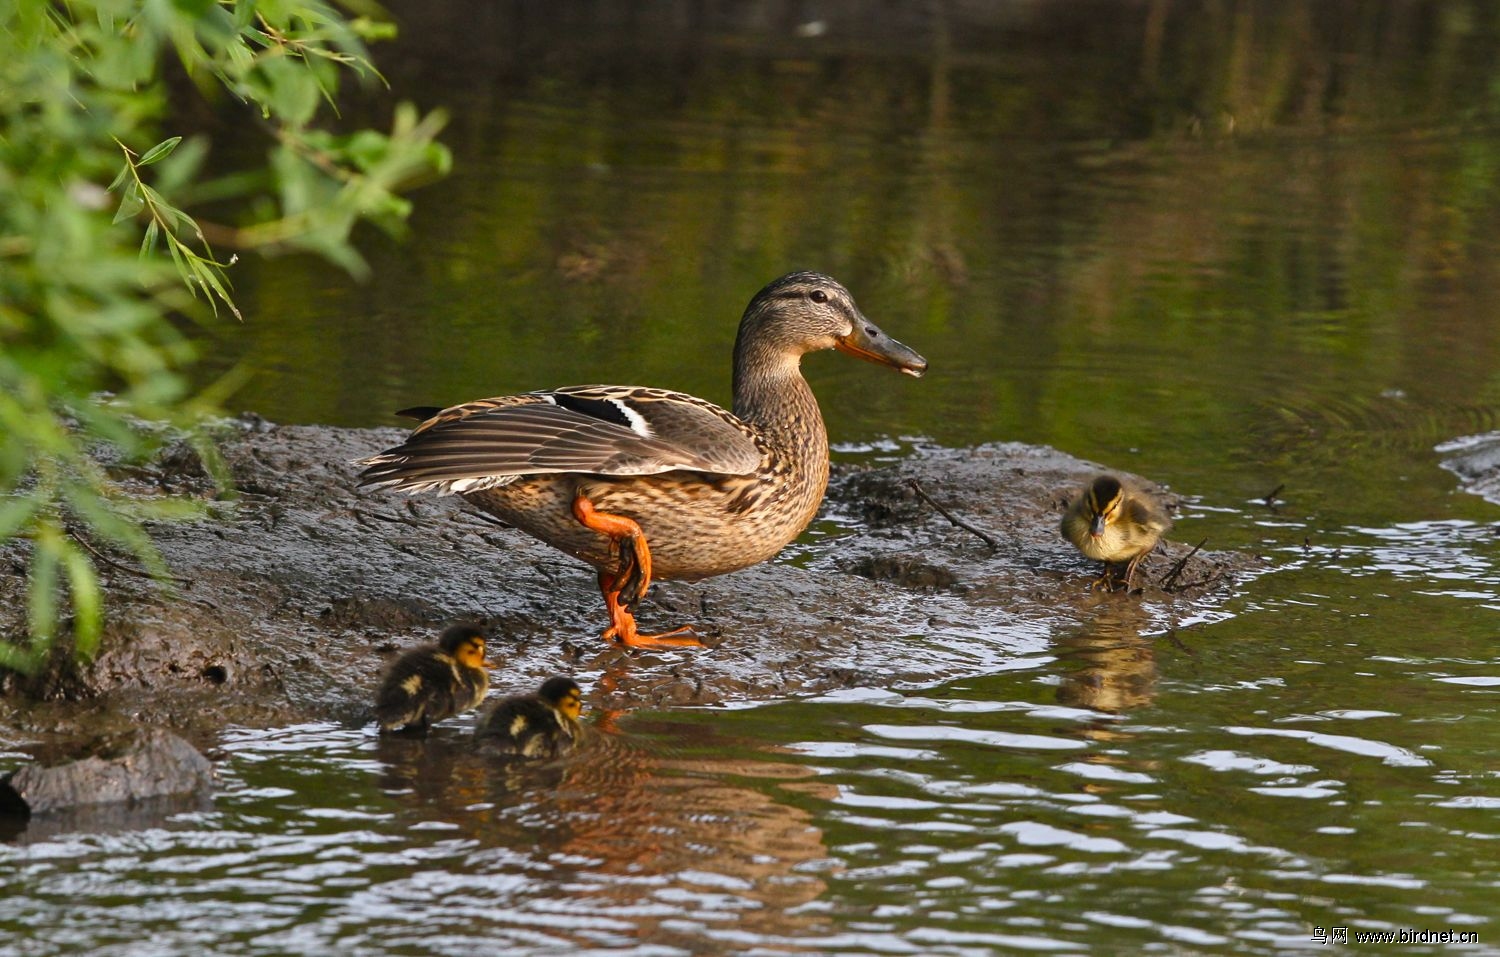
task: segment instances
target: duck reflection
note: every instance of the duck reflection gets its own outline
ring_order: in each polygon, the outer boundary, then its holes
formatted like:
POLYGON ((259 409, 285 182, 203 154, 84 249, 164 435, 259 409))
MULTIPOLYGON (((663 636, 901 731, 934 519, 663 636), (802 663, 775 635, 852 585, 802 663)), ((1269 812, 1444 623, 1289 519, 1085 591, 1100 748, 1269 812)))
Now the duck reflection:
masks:
POLYGON ((1060 703, 1115 714, 1150 704, 1154 699, 1158 672, 1153 639, 1141 633, 1151 623, 1144 611, 1136 605, 1101 601, 1095 605, 1095 615, 1076 630, 1057 639, 1056 647, 1059 663, 1064 669, 1057 694, 1060 703))
MULTIPOLYGON (((592 726, 572 755, 545 761, 506 759, 460 728, 442 729, 424 741, 384 736, 376 743, 384 787, 424 821, 442 820, 484 846, 506 848, 530 858, 546 877, 546 895, 573 912, 627 913, 639 936, 662 942, 682 932, 657 925, 682 923, 683 905, 695 901, 740 933, 778 935, 817 928, 822 918, 790 912, 822 895, 825 881, 804 868, 828 858, 822 835, 808 812, 777 800, 771 782, 808 778, 816 773, 804 767, 756 758, 686 758, 669 755, 655 740, 691 741, 699 754, 711 730, 696 722, 632 721, 628 715, 606 715, 592 726), (676 902, 656 913, 642 898, 676 902)), ((749 744, 727 740, 712 747, 715 754, 743 752, 749 744)))

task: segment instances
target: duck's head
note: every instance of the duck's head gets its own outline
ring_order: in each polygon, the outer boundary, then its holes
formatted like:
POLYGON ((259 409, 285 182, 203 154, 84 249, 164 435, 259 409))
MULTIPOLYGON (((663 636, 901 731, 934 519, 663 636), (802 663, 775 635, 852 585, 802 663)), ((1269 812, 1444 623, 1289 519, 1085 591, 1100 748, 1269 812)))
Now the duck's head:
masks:
POLYGON ((439 647, 462 665, 472 668, 483 668, 485 660, 486 639, 482 631, 471 625, 455 625, 444 631, 439 641, 439 647))
POLYGON ((1124 490, 1120 481, 1112 475, 1102 475, 1095 478, 1086 492, 1086 502, 1091 518, 1090 535, 1096 538, 1102 536, 1107 526, 1120 519, 1124 496, 1124 490))
POLYGON ((861 313, 848 290, 832 278, 815 272, 796 272, 781 277, 760 290, 748 305, 740 325, 735 351, 737 375, 752 351, 763 362, 768 354, 796 364, 804 353, 834 348, 878 364, 883 364, 913 376, 921 376, 928 365, 924 357, 883 332, 861 313))
POLYGON ((559 676, 545 680, 538 693, 538 697, 546 704, 573 721, 577 721, 582 711, 582 695, 580 686, 570 678, 559 676))

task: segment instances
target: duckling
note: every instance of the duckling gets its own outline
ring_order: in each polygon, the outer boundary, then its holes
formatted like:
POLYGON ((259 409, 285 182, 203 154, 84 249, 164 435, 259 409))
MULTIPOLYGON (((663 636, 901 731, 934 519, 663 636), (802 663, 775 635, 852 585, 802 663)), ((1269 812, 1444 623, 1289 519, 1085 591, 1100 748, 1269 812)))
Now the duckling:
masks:
POLYGON ((402 730, 425 733, 429 725, 476 707, 488 691, 489 679, 485 664, 486 638, 480 630, 470 625, 455 625, 444 631, 438 642, 409 650, 400 656, 385 672, 375 701, 375 713, 382 732, 402 730))
POLYGON ((582 737, 582 727, 578 720, 582 706, 580 686, 570 678, 558 676, 546 680, 535 694, 513 696, 502 699, 490 708, 476 729, 476 735, 502 747, 505 753, 526 757, 555 757, 570 753, 582 737))
POLYGON ((1172 523, 1163 506, 1152 494, 1108 474, 1097 476, 1078 498, 1070 505, 1060 523, 1061 535, 1086 556, 1106 563, 1104 573, 1092 585, 1113 591, 1122 582, 1127 591, 1133 587, 1135 570, 1141 561, 1159 542, 1172 523), (1119 564, 1124 564, 1123 577, 1115 573, 1119 564))

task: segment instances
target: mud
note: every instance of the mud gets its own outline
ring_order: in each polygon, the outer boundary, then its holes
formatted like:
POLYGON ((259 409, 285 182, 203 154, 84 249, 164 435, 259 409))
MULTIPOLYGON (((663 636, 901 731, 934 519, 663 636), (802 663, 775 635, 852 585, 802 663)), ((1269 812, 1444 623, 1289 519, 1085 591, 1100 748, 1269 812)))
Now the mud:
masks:
POLYGON ((1500 504, 1500 431, 1461 437, 1439 445, 1437 451, 1444 454, 1441 465, 1456 475, 1465 491, 1478 495, 1493 503, 1500 504))
MULTIPOLYGON (((150 527, 175 580, 167 587, 136 572, 133 560, 116 555, 99 569, 111 599, 103 652, 80 672, 59 666, 36 678, 0 678, 0 745, 29 748, 142 724, 170 728, 205 747, 225 725, 276 726, 309 719, 366 722, 376 677, 394 652, 457 620, 474 621, 489 631, 495 694, 532 689, 549 674, 572 673, 585 687, 589 707, 623 709, 757 701, 857 686, 919 686, 1008 667, 1019 658, 1052 655, 1052 643, 1105 618, 1148 640, 1212 609, 1255 560, 1239 555, 1199 551, 1165 589, 1160 583, 1188 546, 1171 541, 1143 566, 1151 583, 1138 595, 1094 593, 1088 586, 1100 569, 1061 542, 1055 529, 1064 498, 1100 468, 1050 449, 1003 443, 968 449, 918 448, 890 464, 837 469, 815 530, 770 563, 701 583, 658 583, 637 611, 644 631, 695 622, 708 648, 632 653, 599 640, 604 617, 592 570, 452 500, 355 491, 355 460, 396 443, 402 431, 276 426, 250 416, 229 425, 221 445, 239 494, 222 502, 195 454, 179 444, 148 465, 112 469, 124 488, 135 495, 185 494, 205 500, 204 518, 150 527), (929 502, 991 539, 954 524, 929 502)), ((0 580, 0 627, 18 635, 25 607, 22 575, 0 580)), ((24 541, 0 548, 0 567, 25 569, 24 541)))

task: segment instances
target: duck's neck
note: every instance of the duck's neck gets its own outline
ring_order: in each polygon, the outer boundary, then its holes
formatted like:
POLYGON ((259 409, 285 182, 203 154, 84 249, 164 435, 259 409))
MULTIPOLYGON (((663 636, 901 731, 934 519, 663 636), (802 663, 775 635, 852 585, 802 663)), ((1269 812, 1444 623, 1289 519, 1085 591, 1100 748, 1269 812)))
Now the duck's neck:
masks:
POLYGON ((753 349, 736 349, 733 385, 733 411, 737 417, 758 429, 782 454, 792 458, 806 457, 818 467, 826 470, 828 458, 827 434, 816 398, 800 371, 800 355, 775 352, 756 353, 753 349))

